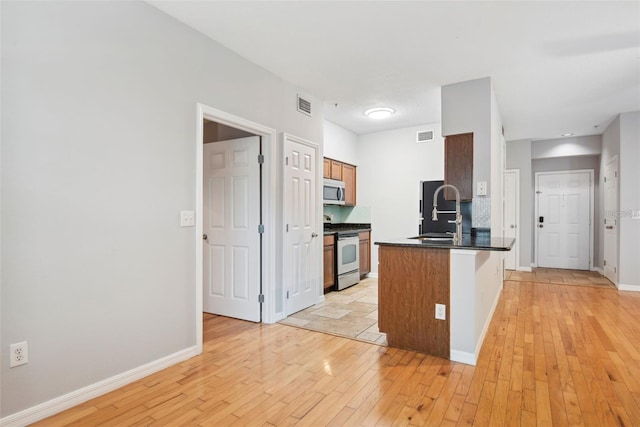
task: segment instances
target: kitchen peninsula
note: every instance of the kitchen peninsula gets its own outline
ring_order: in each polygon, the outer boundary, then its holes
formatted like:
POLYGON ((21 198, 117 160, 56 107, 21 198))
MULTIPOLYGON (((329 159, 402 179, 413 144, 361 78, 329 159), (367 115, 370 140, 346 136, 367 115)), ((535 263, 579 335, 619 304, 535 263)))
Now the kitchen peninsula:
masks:
POLYGON ((475 365, 483 340, 501 291, 503 278, 502 265, 503 253, 510 250, 514 243, 515 239, 464 235, 461 241, 454 244, 452 240, 441 240, 437 238, 412 238, 389 241, 375 242, 379 247, 379 330, 386 333, 389 346, 413 350, 464 363, 475 365), (440 313, 436 313, 436 304, 443 305, 440 313))

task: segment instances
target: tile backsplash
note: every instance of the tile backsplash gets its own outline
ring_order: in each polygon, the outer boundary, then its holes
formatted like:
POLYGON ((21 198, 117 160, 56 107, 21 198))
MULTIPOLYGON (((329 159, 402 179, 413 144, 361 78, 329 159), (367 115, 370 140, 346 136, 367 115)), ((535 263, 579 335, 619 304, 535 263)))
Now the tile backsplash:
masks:
POLYGON ((331 223, 371 223, 371 208, 368 206, 358 206, 348 207, 332 205, 323 206, 323 214, 328 215, 332 218, 331 223))
POLYGON ((472 227, 477 228, 491 228, 491 199, 488 197, 478 197, 472 199, 472 227))

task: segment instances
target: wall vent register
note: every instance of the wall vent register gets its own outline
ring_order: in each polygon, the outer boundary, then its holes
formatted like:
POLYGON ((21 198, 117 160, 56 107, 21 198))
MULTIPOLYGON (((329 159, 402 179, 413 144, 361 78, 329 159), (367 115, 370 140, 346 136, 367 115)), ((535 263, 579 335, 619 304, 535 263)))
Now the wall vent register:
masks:
POLYGON ((312 114, 311 106, 311 102, 303 98, 298 94, 297 97, 297 110, 302 113, 306 115, 311 116, 312 114))
POLYGON ((416 135, 416 142, 419 143, 431 142, 434 141, 434 131, 432 130, 424 130, 422 131, 418 131, 416 135))

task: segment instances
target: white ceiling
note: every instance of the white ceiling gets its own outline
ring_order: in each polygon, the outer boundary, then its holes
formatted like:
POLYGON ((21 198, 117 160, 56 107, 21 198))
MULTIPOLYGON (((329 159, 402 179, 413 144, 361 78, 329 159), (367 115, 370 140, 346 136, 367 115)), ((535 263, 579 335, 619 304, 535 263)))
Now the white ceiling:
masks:
POLYGON ((503 120, 506 140, 556 138, 565 133, 584 135, 601 133, 617 113, 640 110, 640 1, 567 2, 521 1, 442 1, 352 1, 219 2, 215 1, 151 1, 153 5, 253 62, 325 101, 325 118, 358 134, 436 122, 440 122, 440 86, 448 84, 491 76, 503 120), (362 111, 375 106, 390 106, 398 112, 382 122, 365 118, 362 111))

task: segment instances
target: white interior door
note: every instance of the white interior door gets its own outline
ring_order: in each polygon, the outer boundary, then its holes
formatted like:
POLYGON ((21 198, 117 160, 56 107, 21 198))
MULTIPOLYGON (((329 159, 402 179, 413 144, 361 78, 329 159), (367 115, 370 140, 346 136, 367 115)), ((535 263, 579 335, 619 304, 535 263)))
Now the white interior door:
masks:
POLYGON ((591 181, 589 172, 560 172, 556 173, 536 173, 537 212, 536 217, 538 266, 543 267, 588 270, 590 254, 590 205, 591 181))
POLYGON ((285 134, 284 146, 285 160, 284 185, 284 251, 283 270, 285 299, 284 308, 286 316, 308 307, 316 303, 321 292, 321 231, 318 227, 320 223, 317 211, 317 187, 318 171, 317 164, 318 146, 285 134))
POLYGON ((606 165, 604 181, 604 219, 603 223, 604 229, 604 252, 603 256, 604 262, 604 275, 615 284, 617 284, 617 273, 618 255, 617 251, 618 245, 618 231, 617 227, 618 217, 616 214, 618 211, 618 159, 616 158, 606 165))
POLYGON ((505 172, 504 181, 505 202, 504 207, 504 228, 503 235, 506 237, 515 238, 516 242, 513 248, 505 254, 505 268, 511 270, 516 270, 519 257, 519 240, 517 236, 519 228, 519 170, 509 170, 505 172))
POLYGON ((259 269, 260 245, 258 230, 259 222, 259 141, 257 136, 239 139, 205 144, 203 172, 204 179, 203 210, 203 230, 206 236, 203 246, 203 309, 207 312, 252 321, 260 321, 260 305, 258 300, 260 267, 259 269))

